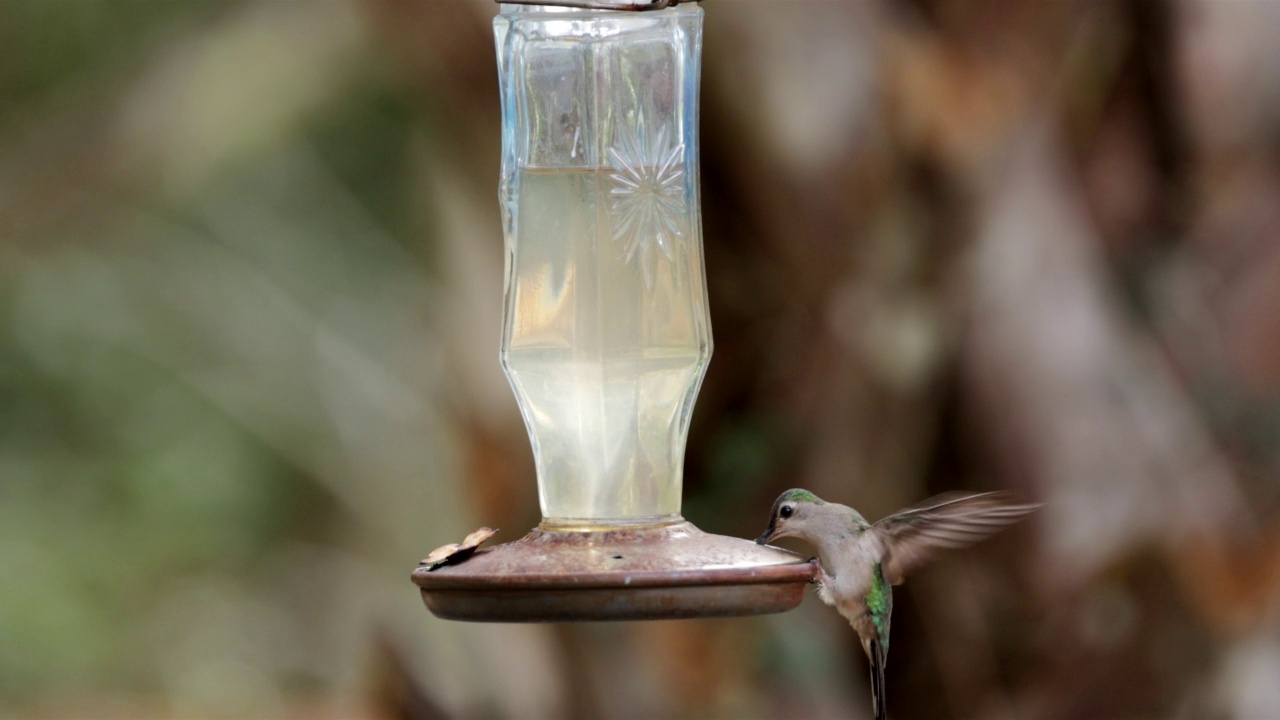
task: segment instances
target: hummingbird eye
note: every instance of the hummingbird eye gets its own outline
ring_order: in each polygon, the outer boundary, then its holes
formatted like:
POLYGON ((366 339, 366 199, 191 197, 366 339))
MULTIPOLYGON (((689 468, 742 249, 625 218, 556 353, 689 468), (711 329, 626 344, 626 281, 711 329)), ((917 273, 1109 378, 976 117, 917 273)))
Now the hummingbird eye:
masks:
POLYGON ((783 505, 779 510, 779 516, 783 518, 790 518, 793 514, 794 510, 793 506, 787 505, 783 505))

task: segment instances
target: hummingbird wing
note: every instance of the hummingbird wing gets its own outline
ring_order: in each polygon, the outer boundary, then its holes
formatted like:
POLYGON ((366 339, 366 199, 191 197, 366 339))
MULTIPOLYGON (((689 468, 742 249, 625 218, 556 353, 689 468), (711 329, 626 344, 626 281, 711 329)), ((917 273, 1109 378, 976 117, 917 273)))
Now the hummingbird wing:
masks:
POLYGON ((881 561, 886 581, 894 585, 900 584, 908 573, 929 561, 938 550, 964 547, 982 540, 1039 508, 1041 504, 1016 504, 1009 502, 1009 494, 1001 491, 977 494, 950 493, 931 498, 911 508, 897 512, 874 523, 871 528, 881 540, 884 549, 881 561))

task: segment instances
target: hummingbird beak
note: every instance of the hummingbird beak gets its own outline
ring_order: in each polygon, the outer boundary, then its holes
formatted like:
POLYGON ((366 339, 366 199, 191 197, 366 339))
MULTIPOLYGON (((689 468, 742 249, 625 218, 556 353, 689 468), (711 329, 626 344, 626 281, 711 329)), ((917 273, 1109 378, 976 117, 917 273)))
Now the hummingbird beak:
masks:
POLYGON ((771 522, 764 532, 755 540, 756 544, 760 545, 764 545, 773 539, 776 533, 775 523, 771 522))

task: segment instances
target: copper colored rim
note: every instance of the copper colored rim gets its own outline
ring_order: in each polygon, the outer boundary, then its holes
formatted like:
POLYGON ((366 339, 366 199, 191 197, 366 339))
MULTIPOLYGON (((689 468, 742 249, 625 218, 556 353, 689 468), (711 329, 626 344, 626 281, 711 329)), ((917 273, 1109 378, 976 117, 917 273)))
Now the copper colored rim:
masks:
POLYGON ((815 577, 816 568, 810 563, 801 561, 796 563, 745 568, 724 568, 676 571, 642 571, 636 572, 616 571, 544 574, 527 573, 503 575, 470 575, 430 572, 423 568, 415 570, 412 575, 413 582, 425 590, 523 589, 528 588, 553 589, 573 589, 624 588, 812 582, 815 577))

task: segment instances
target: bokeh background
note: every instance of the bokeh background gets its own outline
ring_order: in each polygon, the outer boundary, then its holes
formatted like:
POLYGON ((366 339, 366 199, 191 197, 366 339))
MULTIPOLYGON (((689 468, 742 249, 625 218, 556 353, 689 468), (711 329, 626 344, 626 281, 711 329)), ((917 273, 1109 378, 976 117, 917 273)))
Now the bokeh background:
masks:
MULTIPOLYGON (((869 714, 865 664, 848 626, 811 596, 798 611, 764 618, 561 626, 466 625, 431 618, 407 576, 425 552, 485 523, 512 540, 539 520, 529 445, 497 361, 502 247, 496 196, 500 127, 488 1, 352 2, 336 0, 0 0, 0 718, 857 718, 869 714)), ((1007 489, 1047 504, 1037 516, 973 550, 951 554, 898 590, 888 702, 894 718, 1280 718, 1280 42, 1280 3, 1208 0, 708 0, 702 113, 704 226, 716 351, 689 437, 684 514, 706 530, 755 537, 777 492, 798 485, 877 517, 937 491, 1007 489)))

